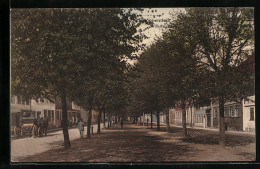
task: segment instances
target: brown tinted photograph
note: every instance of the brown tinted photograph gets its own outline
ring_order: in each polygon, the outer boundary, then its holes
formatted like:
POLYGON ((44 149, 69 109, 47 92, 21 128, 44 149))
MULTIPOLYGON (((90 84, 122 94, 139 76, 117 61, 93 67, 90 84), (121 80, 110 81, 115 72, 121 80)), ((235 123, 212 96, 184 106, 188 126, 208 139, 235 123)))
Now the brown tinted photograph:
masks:
POLYGON ((255 114, 255 46, 254 7, 192 7, 189 8, 23 8, 10 9, 10 145, 11 163, 24 162, 71 162, 98 163, 142 162, 146 163, 163 162, 219 162, 256 161, 255 114))

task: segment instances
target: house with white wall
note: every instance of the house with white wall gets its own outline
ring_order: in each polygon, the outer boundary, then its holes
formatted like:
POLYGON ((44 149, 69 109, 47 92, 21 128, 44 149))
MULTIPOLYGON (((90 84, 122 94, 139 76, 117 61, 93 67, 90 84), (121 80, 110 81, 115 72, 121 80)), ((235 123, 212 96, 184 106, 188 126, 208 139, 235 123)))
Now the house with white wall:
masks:
POLYGON ((249 97, 247 98, 249 99, 245 99, 242 101, 243 109, 243 131, 255 131, 255 96, 251 96, 249 97))
POLYGON ((48 119, 48 123, 50 127, 55 127, 56 125, 55 107, 55 103, 54 102, 49 100, 45 98, 41 99, 36 99, 38 100, 33 99, 29 100, 31 101, 31 109, 34 113, 34 116, 38 119, 42 118, 46 118, 48 119))

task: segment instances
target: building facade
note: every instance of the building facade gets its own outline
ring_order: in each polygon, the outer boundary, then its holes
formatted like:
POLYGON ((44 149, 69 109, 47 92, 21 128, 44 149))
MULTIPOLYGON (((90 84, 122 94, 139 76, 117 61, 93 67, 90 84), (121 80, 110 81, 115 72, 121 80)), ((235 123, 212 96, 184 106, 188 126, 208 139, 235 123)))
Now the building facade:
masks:
POLYGON ((55 103, 45 98, 41 99, 37 99, 39 100, 32 99, 30 100, 31 104, 31 110, 33 111, 34 115, 38 120, 41 118, 48 119, 48 126, 52 128, 56 126, 55 108, 55 103))
POLYGON ((254 132, 255 130, 255 96, 249 96, 247 100, 243 100, 242 102, 243 106, 243 131, 250 131, 254 132))
MULTIPOLYGON (((243 106, 241 102, 226 102, 224 106, 224 114, 225 126, 226 130, 230 130, 243 131, 243 106)), ((220 120, 219 113, 219 105, 218 101, 213 101, 212 106, 212 113, 211 111, 213 118, 213 127, 218 128, 219 126, 219 118, 220 120)))

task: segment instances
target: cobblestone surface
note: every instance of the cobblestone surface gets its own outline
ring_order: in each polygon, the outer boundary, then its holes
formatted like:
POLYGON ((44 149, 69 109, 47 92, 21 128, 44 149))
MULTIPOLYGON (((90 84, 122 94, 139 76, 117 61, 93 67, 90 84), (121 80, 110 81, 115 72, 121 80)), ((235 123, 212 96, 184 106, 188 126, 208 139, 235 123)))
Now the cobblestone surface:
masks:
POLYGON ((101 134, 94 134, 91 139, 78 139, 71 142, 71 148, 65 151, 62 145, 51 150, 18 160, 21 162, 171 162, 208 161, 252 161, 255 157, 255 137, 251 135, 227 135, 227 146, 221 150, 217 142, 218 132, 214 131, 197 130, 189 129, 191 137, 190 139, 185 139, 182 137, 181 128, 172 128, 169 133, 165 132, 165 126, 162 126, 161 131, 157 131, 154 125, 154 129, 149 129, 145 126, 128 123, 127 122, 122 130, 119 124, 113 124, 111 128, 103 130, 101 134))

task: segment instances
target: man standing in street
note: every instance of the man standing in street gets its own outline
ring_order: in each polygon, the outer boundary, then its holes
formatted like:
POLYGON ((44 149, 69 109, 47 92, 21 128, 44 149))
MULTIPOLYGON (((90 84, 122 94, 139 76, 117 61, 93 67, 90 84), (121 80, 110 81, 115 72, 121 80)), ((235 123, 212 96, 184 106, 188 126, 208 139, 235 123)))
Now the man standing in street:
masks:
POLYGON ((78 128, 80 133, 80 137, 83 138, 84 124, 84 122, 82 120, 81 118, 78 124, 78 128))

